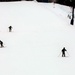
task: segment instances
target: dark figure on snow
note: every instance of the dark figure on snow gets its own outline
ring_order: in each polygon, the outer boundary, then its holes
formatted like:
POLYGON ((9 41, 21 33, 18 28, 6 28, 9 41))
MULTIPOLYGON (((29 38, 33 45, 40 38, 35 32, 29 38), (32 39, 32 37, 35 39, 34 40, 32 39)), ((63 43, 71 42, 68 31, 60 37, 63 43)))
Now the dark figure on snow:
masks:
POLYGON ((65 57, 65 51, 67 51, 65 48, 65 46, 62 50, 62 57, 65 57))
POLYGON ((0 39, 0 43, 1 47, 5 47, 3 45, 3 43, 0 39))
POLYGON ((12 30, 12 26, 7 27, 9 28, 9 32, 13 31, 12 30))

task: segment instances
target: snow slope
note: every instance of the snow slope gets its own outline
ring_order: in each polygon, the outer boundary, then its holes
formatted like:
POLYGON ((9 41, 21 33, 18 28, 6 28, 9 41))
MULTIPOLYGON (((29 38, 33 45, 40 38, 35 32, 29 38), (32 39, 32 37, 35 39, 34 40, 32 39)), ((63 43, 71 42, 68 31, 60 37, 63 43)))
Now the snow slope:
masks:
MULTIPOLYGON (((71 26, 69 23, 69 19, 66 17, 67 13, 67 12, 60 8, 60 5, 56 4, 54 9, 52 3, 46 4, 48 3, 39 3, 31 1, 27 2, 25 1, 21 1, 23 2, 14 2, 0 3, 0 38, 4 43, 5 48, 0 48, 0 75, 73 75, 75 74, 74 70, 75 66, 75 58, 74 60, 75 52, 75 26, 71 26), (69 56, 66 52, 67 57, 63 58, 59 55, 61 50, 63 47, 66 47, 67 50, 69 54, 69 56), (13 30, 10 34, 8 31, 8 26, 9 26, 11 25, 13 26, 13 30)), ((66 7, 66 8, 68 12, 68 7, 66 7)), ((64 8, 63 5, 62 8, 64 8)))

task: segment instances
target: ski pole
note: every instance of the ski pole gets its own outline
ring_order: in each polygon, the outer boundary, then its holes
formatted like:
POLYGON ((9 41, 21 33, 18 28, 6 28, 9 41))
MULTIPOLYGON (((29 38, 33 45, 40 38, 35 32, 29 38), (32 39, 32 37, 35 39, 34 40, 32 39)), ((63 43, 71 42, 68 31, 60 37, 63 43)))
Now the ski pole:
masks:
POLYGON ((58 56, 59 57, 61 53, 61 51, 58 56))
POLYGON ((69 56, 70 56, 68 52, 66 51, 68 55, 69 56))

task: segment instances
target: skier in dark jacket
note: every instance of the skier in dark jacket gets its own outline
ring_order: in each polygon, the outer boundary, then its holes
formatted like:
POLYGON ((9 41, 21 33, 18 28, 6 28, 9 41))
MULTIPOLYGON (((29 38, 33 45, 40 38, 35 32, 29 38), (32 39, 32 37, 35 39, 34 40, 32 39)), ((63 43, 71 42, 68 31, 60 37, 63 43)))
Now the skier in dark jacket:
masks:
POLYGON ((7 27, 9 28, 9 32, 13 31, 12 30, 12 26, 7 27))
POLYGON ((65 46, 62 50, 62 57, 65 57, 65 51, 67 51, 65 48, 65 46))
POLYGON ((3 45, 3 43, 0 39, 0 43, 1 47, 5 47, 3 45))

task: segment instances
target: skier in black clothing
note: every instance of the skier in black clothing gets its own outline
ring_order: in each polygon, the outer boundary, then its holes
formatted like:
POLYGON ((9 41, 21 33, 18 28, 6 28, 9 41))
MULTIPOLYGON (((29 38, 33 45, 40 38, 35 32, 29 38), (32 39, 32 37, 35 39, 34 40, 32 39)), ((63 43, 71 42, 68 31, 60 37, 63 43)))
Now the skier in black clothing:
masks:
POLYGON ((3 43, 0 39, 0 43, 1 47, 5 47, 3 45, 3 43))
POLYGON ((65 48, 65 46, 62 50, 62 57, 65 57, 65 51, 67 51, 65 48))
POLYGON ((7 27, 9 28, 9 32, 13 31, 12 30, 12 26, 7 27))

